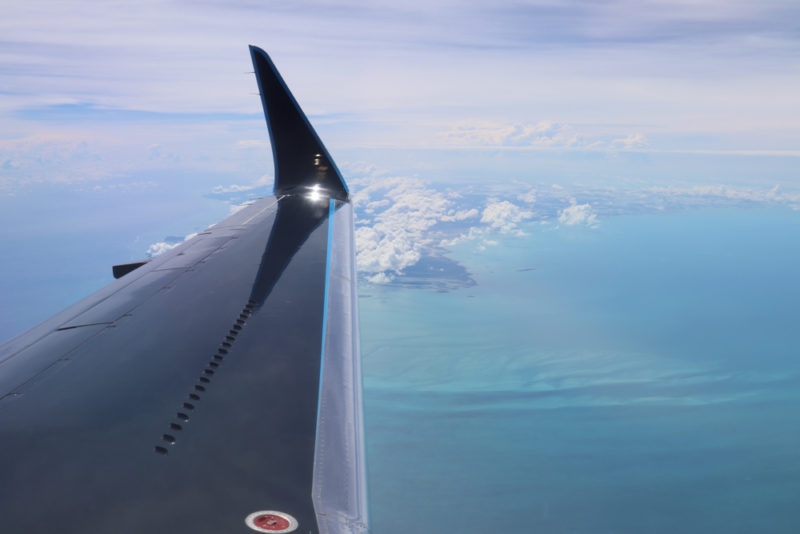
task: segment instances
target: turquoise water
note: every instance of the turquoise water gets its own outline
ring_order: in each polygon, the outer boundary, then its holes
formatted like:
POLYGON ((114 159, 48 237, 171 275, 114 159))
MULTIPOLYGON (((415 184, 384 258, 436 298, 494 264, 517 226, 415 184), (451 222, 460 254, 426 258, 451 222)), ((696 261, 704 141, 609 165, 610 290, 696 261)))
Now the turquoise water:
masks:
POLYGON ((523 237, 503 237, 481 252, 476 241, 460 245, 452 254, 473 273, 477 286, 448 293, 362 285, 360 302, 372 524, 375 534, 418 532, 544 532, 549 533, 800 532, 800 321, 800 211, 738 209, 621 216, 603 219, 596 229, 531 224, 523 237))

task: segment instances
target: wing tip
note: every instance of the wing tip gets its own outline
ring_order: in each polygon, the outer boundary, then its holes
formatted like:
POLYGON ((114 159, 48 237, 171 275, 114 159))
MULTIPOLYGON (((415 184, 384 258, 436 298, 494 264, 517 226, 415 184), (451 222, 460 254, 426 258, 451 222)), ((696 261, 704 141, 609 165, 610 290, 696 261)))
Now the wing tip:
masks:
POLYGON ((327 192, 329 196, 345 201, 349 200, 349 190, 338 168, 316 132, 289 89, 269 55, 262 49, 254 45, 249 45, 262 103, 271 139, 275 169, 275 181, 274 190, 276 194, 288 194, 299 189, 320 189, 327 192))

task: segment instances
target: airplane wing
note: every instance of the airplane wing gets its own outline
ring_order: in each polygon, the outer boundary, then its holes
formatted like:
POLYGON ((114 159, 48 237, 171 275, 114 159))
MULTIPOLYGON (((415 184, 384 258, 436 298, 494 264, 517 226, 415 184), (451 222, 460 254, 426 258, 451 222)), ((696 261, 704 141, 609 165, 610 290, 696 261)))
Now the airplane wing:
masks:
POLYGON ((352 210, 348 190, 333 161, 264 50, 250 48, 275 156, 275 195, 263 198, 152 261, 120 270, 120 279, 0 347, 0 530, 4 533, 290 533, 363 533, 367 525, 360 363, 358 345, 352 210))

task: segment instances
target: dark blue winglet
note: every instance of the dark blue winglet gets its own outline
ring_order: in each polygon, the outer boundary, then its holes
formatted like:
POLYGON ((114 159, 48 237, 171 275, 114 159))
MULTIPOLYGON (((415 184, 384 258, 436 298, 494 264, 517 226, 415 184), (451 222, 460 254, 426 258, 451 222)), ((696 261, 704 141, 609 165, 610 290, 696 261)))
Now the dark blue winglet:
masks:
POLYGON ((251 45, 250 50, 273 150, 275 176, 274 191, 276 195, 303 193, 308 190, 316 190, 336 199, 347 200, 349 196, 347 187, 339 171, 322 142, 289 90, 266 52, 259 48, 251 45))

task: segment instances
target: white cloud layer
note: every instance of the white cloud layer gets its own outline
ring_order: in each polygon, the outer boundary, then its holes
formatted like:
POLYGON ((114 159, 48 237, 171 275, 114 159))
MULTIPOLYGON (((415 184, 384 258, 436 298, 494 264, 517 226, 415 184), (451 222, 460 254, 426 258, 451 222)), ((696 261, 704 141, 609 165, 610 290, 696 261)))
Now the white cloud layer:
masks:
MULTIPOLYGON (((800 17, 800 4, 778 0, 755 2, 612 0, 603 3, 567 2, 555 9, 553 1, 441 2, 368 2, 300 0, 294 2, 210 1, 186 5, 165 0, 118 1, 112 9, 75 0, 9 2, 0 21, 3 96, 0 107, 6 126, 10 115, 38 110, 45 115, 59 105, 83 106, 99 111, 134 110, 174 114, 259 113, 245 42, 259 43, 269 50, 305 109, 330 125, 348 123, 341 138, 363 146, 380 141, 383 146, 414 142, 426 146, 437 140, 436 127, 471 117, 481 120, 444 128, 447 141, 455 146, 593 147, 599 142, 609 149, 659 148, 659 133, 685 135, 682 150, 703 148, 796 150, 800 122, 796 103, 800 78, 793 66, 799 40, 792 22, 800 17), (697 133, 719 143, 704 147, 697 133)), ((229 148, 265 147, 264 137, 238 135, 229 148)))
POLYGON ((721 198, 736 201, 747 201, 761 203, 783 203, 793 205, 800 203, 800 193, 782 190, 780 186, 776 185, 769 189, 758 189, 750 187, 736 187, 718 184, 711 185, 701 185, 689 187, 651 187, 643 189, 642 194, 654 196, 658 198, 673 199, 678 201, 685 199, 721 198))
MULTIPOLYGON (((446 248, 472 241, 478 251, 499 244, 498 235, 513 236, 525 235, 524 228, 534 220, 543 223, 552 221, 563 227, 581 226, 591 228, 598 227, 598 213, 657 212, 668 206, 709 206, 745 203, 779 203, 800 208, 800 193, 782 190, 778 185, 771 188, 737 188, 721 185, 702 185, 687 187, 647 187, 639 189, 579 188, 540 184, 538 189, 520 181, 507 188, 504 193, 487 196, 477 195, 466 187, 463 193, 435 187, 419 178, 383 177, 373 167, 355 165, 353 173, 363 177, 350 179, 356 211, 357 270, 369 282, 377 284, 391 283, 426 256, 446 255, 446 248), (573 195, 580 196, 584 202, 578 203, 573 195)), ((164 241, 150 245, 147 256, 157 256, 177 246, 177 241, 164 241)), ((232 213, 250 202, 231 208, 232 213)), ((261 183, 270 177, 266 175, 254 183, 261 183)))
POLYGON ((462 147, 489 147, 547 149, 573 149, 599 151, 640 150, 649 146, 644 132, 626 133, 626 127, 601 127, 584 124, 581 131, 569 124, 563 124, 548 120, 530 124, 516 122, 512 123, 480 121, 460 121, 439 134, 446 145, 462 147))
POLYGON ((450 144, 470 146, 476 145, 491 146, 528 146, 551 147, 573 147, 582 144, 581 138, 568 126, 559 124, 552 121, 543 121, 533 124, 527 124, 517 123, 507 124, 485 121, 476 121, 472 122, 461 122, 455 125, 450 129, 440 134, 450 144))

